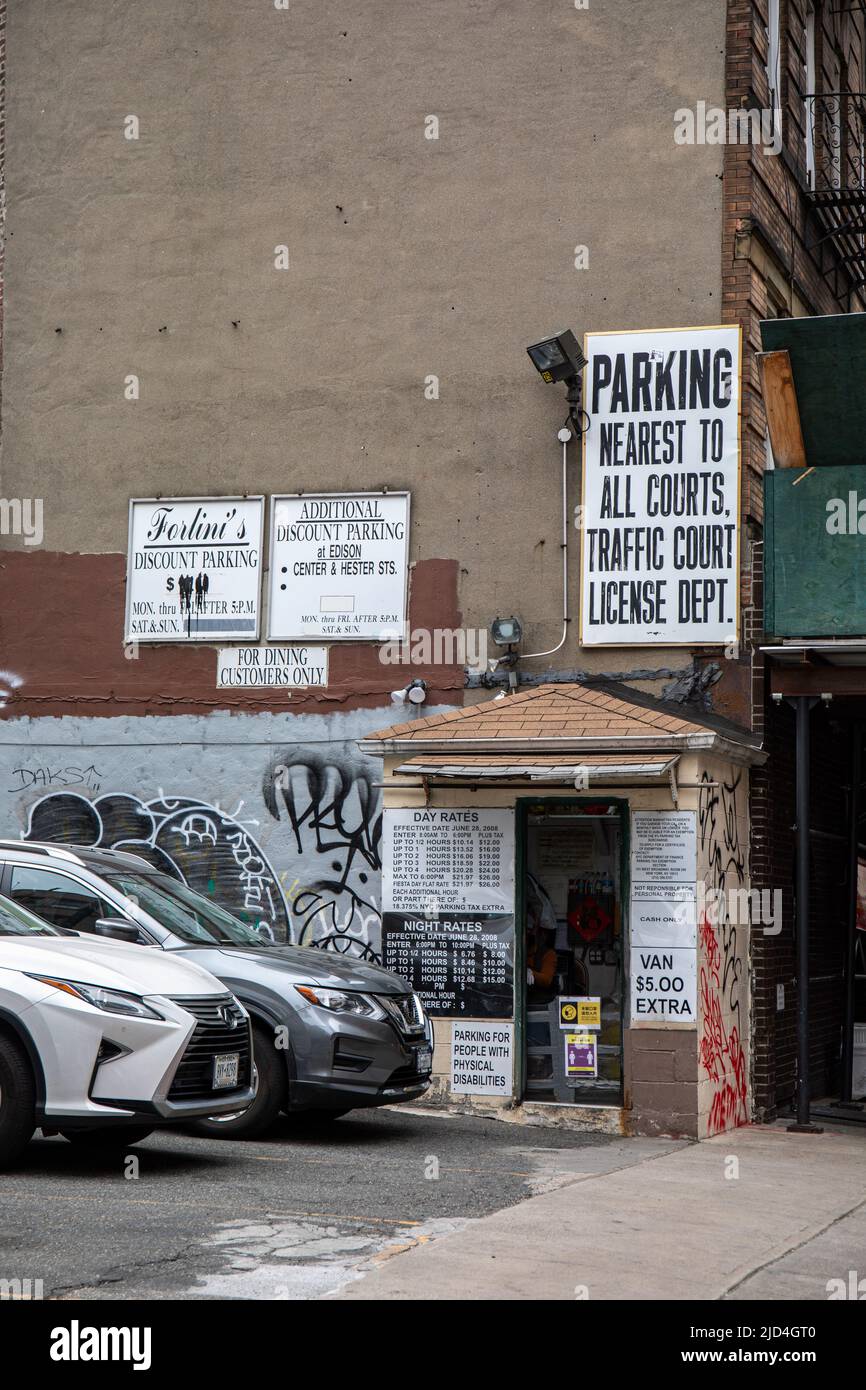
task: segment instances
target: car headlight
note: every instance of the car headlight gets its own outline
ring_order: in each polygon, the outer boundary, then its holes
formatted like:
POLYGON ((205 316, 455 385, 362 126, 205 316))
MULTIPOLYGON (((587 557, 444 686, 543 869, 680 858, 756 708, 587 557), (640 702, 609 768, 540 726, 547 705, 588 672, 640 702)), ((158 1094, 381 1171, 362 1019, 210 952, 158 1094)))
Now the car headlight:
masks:
POLYGON ((383 1019, 385 1014, 377 1002, 363 994, 319 987, 296 985, 296 989, 308 1002, 336 1013, 342 1013, 377 1020, 383 1019))
POLYGON ((405 995, 395 996, 382 995, 378 997, 382 1006, 392 1018, 401 1032, 415 1035, 426 1031, 427 1024, 422 1002, 417 992, 405 995))
POLYGON ((134 994, 52 977, 29 975, 34 979, 79 999, 100 1010, 115 1015, 163 1020, 163 1016, 134 994))

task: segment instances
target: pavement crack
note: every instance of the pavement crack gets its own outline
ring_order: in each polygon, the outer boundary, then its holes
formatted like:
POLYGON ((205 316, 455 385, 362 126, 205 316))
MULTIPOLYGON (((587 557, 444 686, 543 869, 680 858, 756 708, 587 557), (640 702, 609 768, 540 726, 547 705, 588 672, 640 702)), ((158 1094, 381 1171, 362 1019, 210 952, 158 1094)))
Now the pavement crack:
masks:
POLYGON ((801 1239, 792 1243, 782 1251, 775 1253, 768 1259, 756 1265, 726 1288, 718 1297, 716 1301, 722 1301, 751 1279, 812 1242, 860 1210, 866 1208, 866 1199, 862 1199, 845 1211, 838 1214, 819 1228, 812 1230, 801 1239))
POLYGON ((161 1256, 151 1260, 130 1261, 120 1274, 109 1273, 83 1284, 60 1285, 51 1290, 50 1299, 74 1292, 78 1293, 91 1289, 98 1289, 127 1282, 130 1275, 138 1271, 157 1268, 164 1265, 176 1265, 186 1258, 191 1258, 191 1251, 186 1250, 170 1255, 161 1256))

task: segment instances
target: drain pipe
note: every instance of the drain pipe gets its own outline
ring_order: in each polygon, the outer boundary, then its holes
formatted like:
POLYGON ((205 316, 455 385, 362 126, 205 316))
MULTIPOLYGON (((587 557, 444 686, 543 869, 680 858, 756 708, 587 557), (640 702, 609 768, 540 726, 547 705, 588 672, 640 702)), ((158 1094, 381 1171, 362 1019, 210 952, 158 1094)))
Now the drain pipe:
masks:
POLYGON ((555 646, 547 650, 534 653, 520 653, 520 661, 549 656, 560 650, 565 643, 570 621, 568 599, 568 535, 569 531, 567 491, 567 466, 568 446, 573 434, 566 425, 557 433, 562 449, 562 539, 561 543, 563 566, 563 627, 561 639, 555 646))
POLYGON ((818 700, 799 694, 789 701, 794 707, 796 723, 796 908, 795 918, 797 955, 797 1065, 796 1120, 787 1126, 790 1132, 819 1134, 824 1131, 811 1121, 810 1106, 809 967, 810 887, 810 712, 818 700))
POLYGON ((853 1102, 853 1072, 854 1050, 856 953, 857 929, 857 887, 859 854, 863 735, 863 725, 855 721, 851 731, 851 754, 852 774, 848 854, 849 862, 849 893, 846 944, 845 989, 841 1070, 841 1106, 859 1109, 853 1102))

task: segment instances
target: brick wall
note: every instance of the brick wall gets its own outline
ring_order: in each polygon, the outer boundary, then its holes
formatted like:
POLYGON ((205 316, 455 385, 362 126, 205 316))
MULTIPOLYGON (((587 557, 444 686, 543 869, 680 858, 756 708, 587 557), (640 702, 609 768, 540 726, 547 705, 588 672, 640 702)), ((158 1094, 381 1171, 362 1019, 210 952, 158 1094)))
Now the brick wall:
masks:
MULTIPOLYGON (((783 930, 778 936, 752 935, 752 1090, 756 1116, 767 1119, 788 1106, 796 1083, 796 1004, 794 914, 795 741, 793 712, 767 703, 764 661, 757 649, 763 640, 762 537, 766 426, 757 363, 761 319, 780 315, 828 314, 863 310, 860 293, 837 258, 826 227, 806 195, 806 0, 781 0, 781 71, 782 149, 778 155, 766 155, 753 145, 727 145, 724 155, 723 321, 740 323, 743 331, 742 512, 744 542, 742 556, 743 634, 740 661, 749 667, 752 729, 764 735, 770 758, 766 767, 753 772, 750 811, 750 860, 753 886, 783 891, 783 930), (785 985, 785 1010, 777 1011, 777 984, 785 985)), ((820 709, 813 714, 813 826, 825 834, 812 837, 813 872, 811 994, 813 1076, 817 1090, 828 1088, 835 1080, 841 1001, 839 956, 844 917, 844 852, 831 836, 844 833, 844 773, 847 744, 820 709)), ((728 0, 727 109, 770 107, 771 101, 767 72, 767 0, 728 0)), ((815 40, 816 86, 820 91, 862 91, 864 15, 842 14, 840 4, 816 4, 815 40)))

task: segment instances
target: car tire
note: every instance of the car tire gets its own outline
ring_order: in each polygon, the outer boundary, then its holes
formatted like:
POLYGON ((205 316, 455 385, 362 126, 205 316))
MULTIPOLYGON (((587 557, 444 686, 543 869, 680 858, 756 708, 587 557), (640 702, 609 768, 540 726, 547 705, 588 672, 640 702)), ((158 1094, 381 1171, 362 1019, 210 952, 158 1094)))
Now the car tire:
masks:
POLYGON ((250 1139, 263 1136, 271 1129, 287 1102, 288 1089, 285 1055, 274 1047, 274 1030, 259 1024, 254 1024, 252 1029, 254 1062, 257 1075, 257 1089, 255 1099, 245 1110, 233 1115, 212 1117, 195 1122, 192 1128, 195 1133, 221 1139, 250 1139))
POLYGON ((0 1036, 0 1169, 12 1165, 26 1148, 35 1130, 36 1087, 30 1063, 24 1050, 15 1040, 5 1036, 0 1036))
POLYGON ((153 1127, 144 1125, 125 1125, 121 1126, 106 1126, 77 1130, 60 1130, 62 1136, 78 1148, 103 1152, 112 1151, 124 1151, 131 1146, 143 1141, 153 1132, 153 1127))

